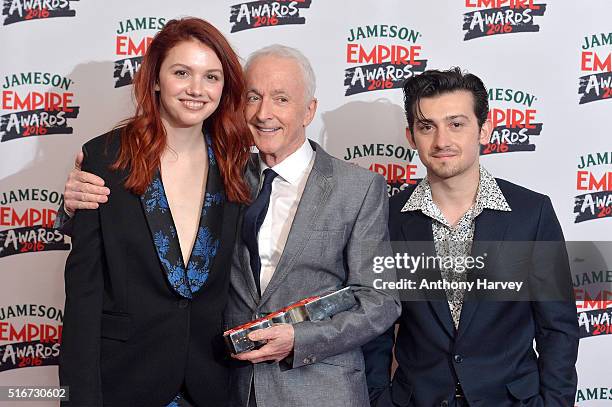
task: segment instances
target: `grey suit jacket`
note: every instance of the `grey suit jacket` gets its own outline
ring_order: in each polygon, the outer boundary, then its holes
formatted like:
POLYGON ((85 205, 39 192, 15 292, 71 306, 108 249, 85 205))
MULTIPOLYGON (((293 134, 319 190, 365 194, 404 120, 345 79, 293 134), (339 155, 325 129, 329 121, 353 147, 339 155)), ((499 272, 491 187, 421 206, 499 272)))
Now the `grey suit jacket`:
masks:
MULTIPOLYGON (((240 235, 237 239, 231 273, 230 295, 225 313, 226 327, 238 325, 307 297, 332 291, 344 286, 353 286, 359 305, 349 311, 343 312, 326 321, 300 323, 295 325, 295 338, 292 370, 281 370, 278 363, 236 363, 231 374, 232 406, 247 406, 253 384, 258 407, 338 406, 365 407, 369 404, 361 345, 383 333, 400 316, 401 306, 395 294, 374 289, 371 254, 381 255, 380 250, 390 253, 387 228, 388 204, 385 181, 381 176, 331 157, 317 143, 311 142, 316 154, 313 168, 309 176, 294 219, 284 250, 272 279, 260 299, 249 262, 249 253, 240 235), (378 245, 377 253, 372 253, 372 244, 378 245)), ((246 174, 255 198, 259 179, 259 158, 255 158, 246 174)))

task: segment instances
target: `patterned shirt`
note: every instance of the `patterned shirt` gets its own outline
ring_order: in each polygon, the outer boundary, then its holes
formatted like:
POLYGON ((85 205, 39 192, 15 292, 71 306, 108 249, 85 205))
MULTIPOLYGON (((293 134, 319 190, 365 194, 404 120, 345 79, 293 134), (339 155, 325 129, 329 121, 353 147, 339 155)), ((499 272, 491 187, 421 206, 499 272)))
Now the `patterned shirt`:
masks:
MULTIPOLYGON (((494 178, 481 166, 479 171, 480 175, 476 198, 474 203, 459 220, 455 226, 450 225, 439 208, 432 199, 431 187, 426 177, 419 183, 402 209, 402 212, 419 210, 425 215, 432 219, 432 231, 436 255, 442 258, 450 256, 454 258, 470 256, 475 228, 475 219, 485 209, 504 211, 512 211, 494 178)), ((451 314, 456 328, 458 327, 465 291, 448 289, 446 293, 451 314)), ((442 278, 450 282, 462 282, 467 280, 467 272, 458 272, 450 268, 441 267, 442 278)))

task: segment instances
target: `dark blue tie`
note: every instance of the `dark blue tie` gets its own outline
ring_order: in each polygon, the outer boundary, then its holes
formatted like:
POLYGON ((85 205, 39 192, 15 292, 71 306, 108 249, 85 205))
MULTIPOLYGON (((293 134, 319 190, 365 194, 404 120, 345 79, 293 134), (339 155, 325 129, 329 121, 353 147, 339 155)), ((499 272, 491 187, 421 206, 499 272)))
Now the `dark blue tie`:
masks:
POLYGON ((278 174, 269 167, 263 171, 264 178, 262 187, 255 201, 246 209, 243 220, 242 233, 242 237, 249 251, 250 257, 250 263, 254 277, 257 289, 260 294, 260 278, 261 260, 259 255, 258 242, 258 233, 267 213, 272 189, 272 183, 274 179, 278 174))

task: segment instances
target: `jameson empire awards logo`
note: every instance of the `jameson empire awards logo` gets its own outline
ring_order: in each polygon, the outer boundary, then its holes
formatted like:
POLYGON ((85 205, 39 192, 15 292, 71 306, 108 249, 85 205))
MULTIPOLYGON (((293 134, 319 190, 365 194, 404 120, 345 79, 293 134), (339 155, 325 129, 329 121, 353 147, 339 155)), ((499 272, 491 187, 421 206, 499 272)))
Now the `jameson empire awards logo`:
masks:
POLYGON ((590 269, 573 275, 572 280, 578 313, 578 319, 581 338, 588 337, 612 334, 612 292, 609 287, 612 287, 612 270, 603 270, 601 269, 595 270, 590 269))
POLYGON ((116 31, 115 46, 115 54, 118 59, 114 63, 114 68, 115 88, 131 85, 135 74, 140 66, 143 58, 155 34, 164 27, 168 19, 161 17, 140 17, 125 20, 119 22, 119 26, 116 31))
POLYGON ((576 217, 574 223, 578 223, 590 220, 612 217, 612 170, 612 152, 598 152, 588 154, 579 158, 576 185, 577 191, 587 191, 575 197, 574 210, 576 217))
POLYGON ((31 136, 43 136, 61 134, 73 134, 73 129, 69 125, 68 119, 78 118, 79 107, 74 105, 74 93, 70 91, 70 87, 74 84, 73 80, 54 73, 44 72, 21 72, 5 76, 2 85, 2 95, 0 103, 0 110, 4 111, 0 119, 0 142, 4 142, 31 136))
POLYGON ((469 11, 463 15, 463 30, 466 31, 464 41, 488 36, 524 32, 539 32, 540 26, 535 24, 535 17, 543 16, 546 10, 546 4, 535 4, 533 0, 465 0, 465 7, 470 10, 473 9, 480 9, 475 11, 469 11))
POLYGON ((346 56, 346 61, 349 66, 345 71, 345 77, 344 84, 346 88, 345 96, 380 90, 402 88, 403 84, 406 79, 424 71, 427 65, 427 60, 422 59, 422 47, 416 43, 421 39, 422 33, 408 28, 395 25, 369 25, 351 28, 347 37, 346 56))
POLYGON ((4 0, 2 13, 5 17, 3 25, 7 25, 20 22, 32 20, 53 18, 62 17, 75 17, 76 11, 71 8, 71 3, 80 0, 4 0))
POLYGON ((612 99, 612 32, 585 36, 581 54, 581 72, 587 75, 579 77, 579 88, 578 92, 580 96, 579 104, 583 104, 606 99, 612 99))
POLYGON ((70 244, 66 242, 66 237, 60 231, 52 228, 57 214, 56 210, 63 201, 62 193, 45 189, 32 188, 0 192, 0 258, 25 253, 60 250, 70 250, 70 244))
POLYGON ((254 1, 232 5, 230 11, 230 23, 232 23, 231 31, 232 33, 254 28, 270 26, 305 24, 305 17, 300 15, 301 9, 308 9, 311 5, 311 0, 296 0, 292 1, 286 0, 279 0, 275 1, 254 1))
POLYGON ((537 110, 534 106, 537 97, 525 91, 512 89, 498 88, 489 88, 488 93, 488 98, 492 105, 496 105, 489 110, 489 117, 494 128, 489 144, 481 146, 481 154, 485 155, 521 151, 534 151, 536 147, 531 137, 539 136, 542 130, 543 124, 537 122, 537 110))
POLYGON ((58 365, 58 360, 62 335, 63 311, 51 306, 39 304, 17 304, 0 307, 0 345, 0 372, 21 368, 43 366, 58 365))

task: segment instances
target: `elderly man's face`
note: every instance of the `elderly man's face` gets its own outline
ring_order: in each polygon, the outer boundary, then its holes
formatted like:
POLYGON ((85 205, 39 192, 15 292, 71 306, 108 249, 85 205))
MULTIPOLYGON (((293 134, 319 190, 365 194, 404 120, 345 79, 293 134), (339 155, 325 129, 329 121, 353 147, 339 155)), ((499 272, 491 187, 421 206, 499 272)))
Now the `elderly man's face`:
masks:
POLYGON ((262 158, 268 166, 274 166, 298 149, 305 140, 305 128, 313 119, 316 109, 316 100, 306 101, 303 73, 297 62, 292 59, 273 56, 261 56, 253 61, 246 72, 247 94, 247 103, 245 111, 245 116, 253 135, 255 143, 260 152, 262 158))

